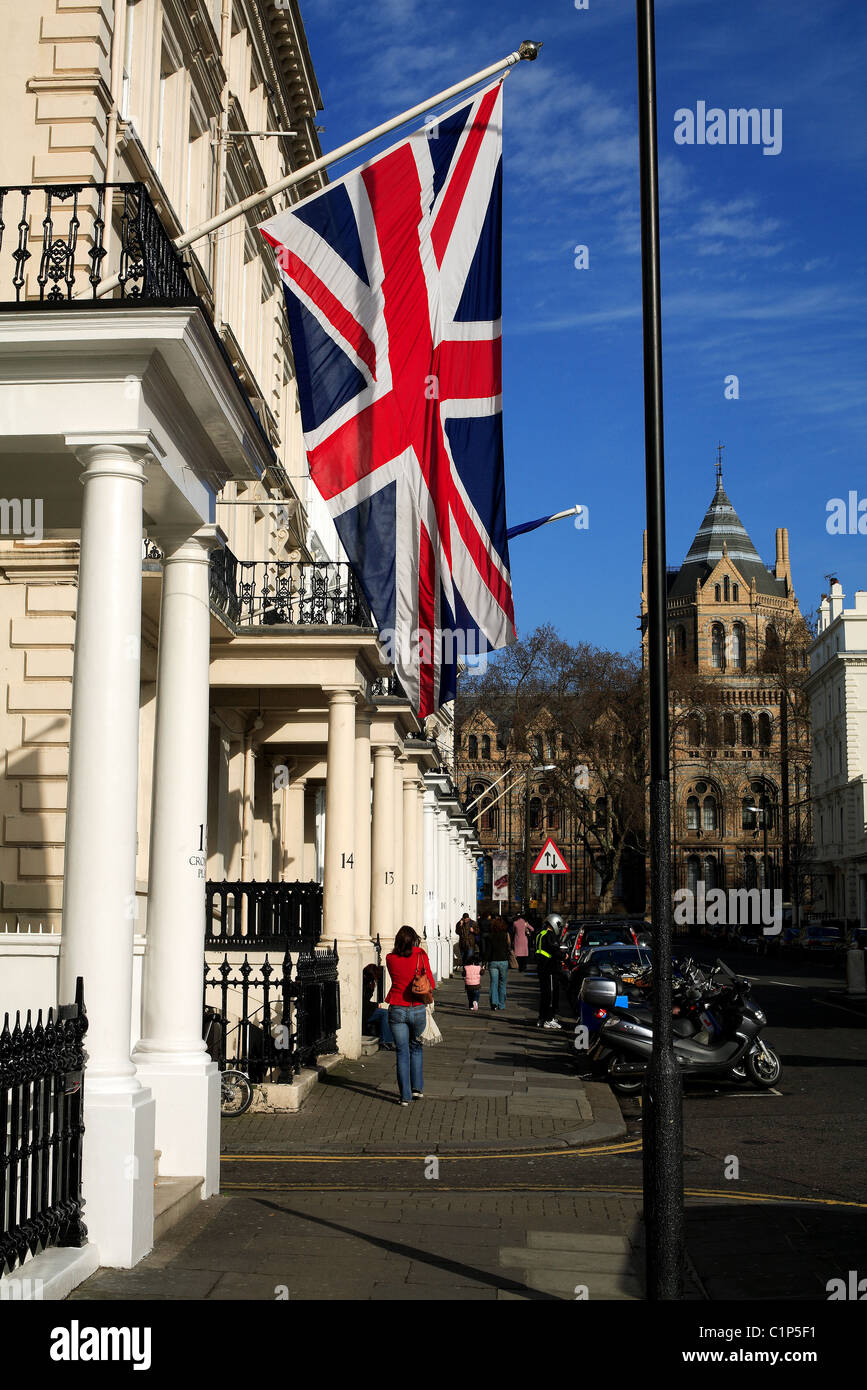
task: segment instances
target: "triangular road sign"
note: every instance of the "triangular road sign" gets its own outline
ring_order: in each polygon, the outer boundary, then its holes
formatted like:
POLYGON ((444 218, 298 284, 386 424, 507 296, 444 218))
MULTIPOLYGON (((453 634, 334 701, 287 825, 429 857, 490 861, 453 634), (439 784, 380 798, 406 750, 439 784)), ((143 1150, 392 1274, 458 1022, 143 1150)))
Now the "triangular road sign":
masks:
POLYGON ((567 874, 571 871, 555 842, 549 836, 531 869, 531 873, 548 874, 567 874))

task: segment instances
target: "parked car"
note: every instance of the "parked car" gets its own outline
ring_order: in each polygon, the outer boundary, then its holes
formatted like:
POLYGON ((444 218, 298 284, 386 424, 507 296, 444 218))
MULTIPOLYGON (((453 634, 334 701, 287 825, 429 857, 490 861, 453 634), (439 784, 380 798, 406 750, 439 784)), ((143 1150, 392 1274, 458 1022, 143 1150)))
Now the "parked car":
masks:
POLYGON ((572 1010, 592 1032, 598 1029, 599 1021, 595 1016, 591 1018, 592 1011, 580 1001, 579 996, 581 985, 587 976, 595 974, 612 977, 632 966, 644 966, 651 963, 651 953, 635 943, 613 942, 588 947, 573 966, 569 974, 568 995, 572 1010))
POLYGON ((597 924, 585 927, 579 932, 563 962, 564 973, 568 976, 586 953, 596 947, 619 945, 636 946, 638 942, 638 934, 634 928, 626 925, 597 924))
POLYGON ((812 953, 830 954, 839 953, 846 949, 846 943, 841 927, 833 924, 809 924, 795 935, 791 943, 792 949, 797 952, 806 951, 812 953))

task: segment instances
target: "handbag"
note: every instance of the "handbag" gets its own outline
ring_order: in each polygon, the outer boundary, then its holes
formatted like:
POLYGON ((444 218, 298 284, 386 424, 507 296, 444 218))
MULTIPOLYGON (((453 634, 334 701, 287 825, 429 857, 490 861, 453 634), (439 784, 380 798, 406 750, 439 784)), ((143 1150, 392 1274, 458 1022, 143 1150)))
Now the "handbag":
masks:
POLYGON ((509 952, 508 962, 510 969, 518 969, 518 959, 514 951, 511 948, 509 952))
POLYGON ((410 987, 410 993, 417 998, 420 1003, 427 1004, 433 999, 433 988, 425 972, 422 955, 420 952, 414 978, 410 987))
POLYGON ((441 1032, 433 1017, 434 1007, 433 1001, 426 1006, 427 1019, 425 1027, 423 1031, 419 1036, 422 1044, 431 1046, 442 1042, 443 1040, 441 1032))

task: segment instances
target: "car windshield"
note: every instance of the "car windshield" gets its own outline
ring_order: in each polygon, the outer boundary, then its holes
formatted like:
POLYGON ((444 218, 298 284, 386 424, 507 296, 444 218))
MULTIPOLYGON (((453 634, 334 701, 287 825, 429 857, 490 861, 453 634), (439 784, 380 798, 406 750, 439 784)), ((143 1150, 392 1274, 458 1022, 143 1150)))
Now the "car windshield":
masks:
POLYGON ((591 928, 586 930, 582 938, 582 950, 598 945, 613 943, 631 944, 633 940, 632 932, 628 927, 607 928, 591 928))
POLYGON ((840 934, 838 928, 828 927, 810 927, 805 934, 809 937, 822 938, 837 938, 840 934))
POLYGON ((594 966, 605 967, 614 966, 623 967, 636 964, 645 965, 650 963, 651 957, 649 952, 640 949, 632 950, 602 949, 593 951, 588 963, 594 966))

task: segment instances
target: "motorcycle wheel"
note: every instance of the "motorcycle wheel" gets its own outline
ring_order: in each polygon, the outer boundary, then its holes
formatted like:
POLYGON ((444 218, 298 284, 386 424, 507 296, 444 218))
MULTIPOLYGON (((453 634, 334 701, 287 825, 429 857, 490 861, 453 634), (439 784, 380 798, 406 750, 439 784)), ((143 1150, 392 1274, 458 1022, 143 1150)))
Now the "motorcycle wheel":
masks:
POLYGON ((628 1096, 640 1093, 645 1079, 641 1076, 619 1076, 617 1071, 609 1069, 607 1079, 613 1090, 619 1095, 628 1096))
POLYGON ((769 1089, 775 1086, 780 1077, 782 1068, 780 1060, 776 1053, 765 1043, 760 1043, 761 1051, 748 1054, 744 1060, 744 1064, 747 1076, 753 1085, 760 1089, 769 1089))

